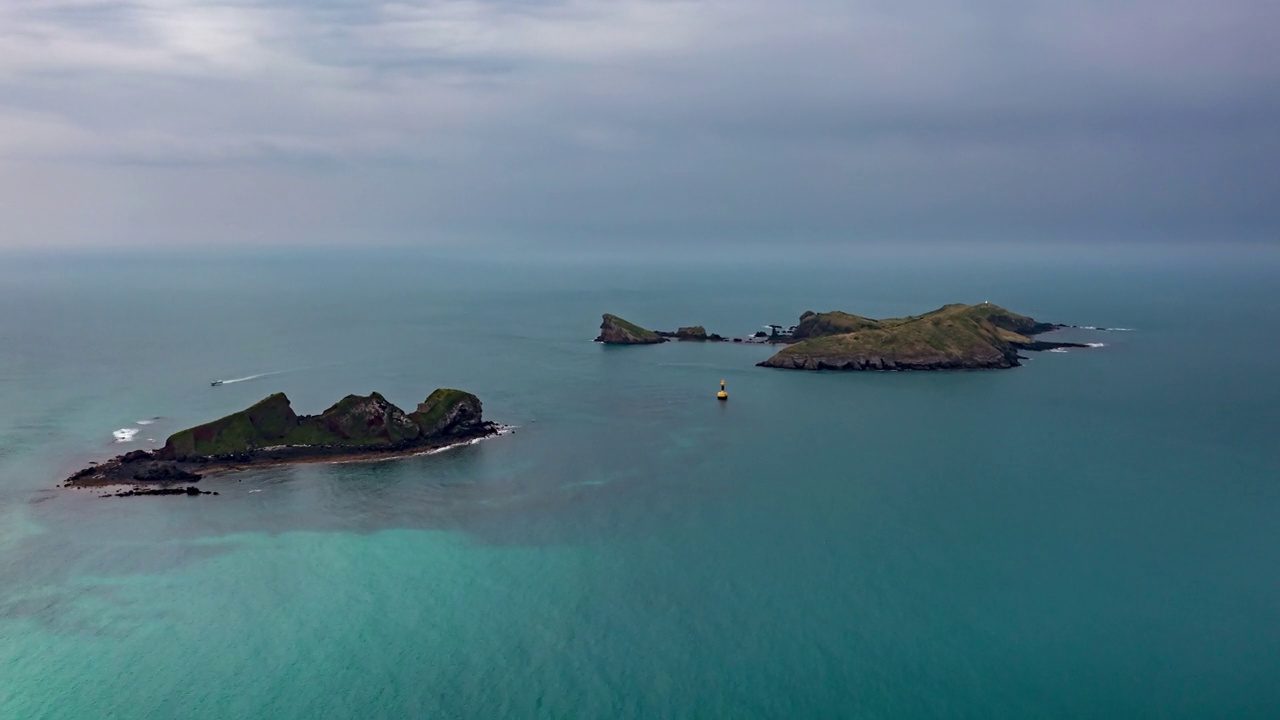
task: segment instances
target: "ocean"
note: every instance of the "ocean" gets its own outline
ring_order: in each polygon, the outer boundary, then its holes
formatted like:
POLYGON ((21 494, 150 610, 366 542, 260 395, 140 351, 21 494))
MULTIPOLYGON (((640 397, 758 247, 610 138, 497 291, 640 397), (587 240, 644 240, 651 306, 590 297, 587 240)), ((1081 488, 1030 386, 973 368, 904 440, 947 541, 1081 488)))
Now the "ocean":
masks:
POLYGON ((1273 249, 1205 246, 891 246, 803 250, 650 248, 628 254, 488 248, 4 254, 0 264, 0 718, 1040 718, 1272 718, 1280 716, 1280 344, 1280 264, 1273 249), (346 394, 378 391, 405 408, 442 386, 478 393, 488 418, 517 427, 513 434, 431 456, 384 462, 274 468, 201 481, 216 496, 117 498, 57 487, 71 471, 285 391, 299 413, 317 413, 346 394), (1058 334, 1102 347, 1036 354, 1016 370, 931 373, 803 373, 756 368, 770 347, 691 343, 609 348, 592 342, 604 311, 662 330, 695 323, 729 336, 794 321, 806 309, 893 316, 986 299, 1044 321, 1112 328, 1058 334), (723 378, 731 400, 714 400, 723 378))

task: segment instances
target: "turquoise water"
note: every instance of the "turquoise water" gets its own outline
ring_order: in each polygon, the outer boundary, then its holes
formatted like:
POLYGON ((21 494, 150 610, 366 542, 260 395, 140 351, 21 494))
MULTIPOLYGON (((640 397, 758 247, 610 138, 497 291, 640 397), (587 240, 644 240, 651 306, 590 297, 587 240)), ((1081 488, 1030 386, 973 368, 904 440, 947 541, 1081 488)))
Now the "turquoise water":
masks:
POLYGON ((0 718, 814 717, 1276 717, 1280 710, 1280 468, 1277 366, 1280 272, 1273 252, 1200 253, 1149 248, 1126 253, 991 253, 916 248, 859 255, 628 258, 408 252, 2 258, 0 275, 0 718), (346 393, 376 390, 405 407, 442 385, 478 392, 491 418, 519 426, 515 434, 435 456, 391 462, 277 469, 204 481, 219 497, 106 499, 54 486, 74 468, 285 390, 300 412, 316 412, 346 393), (816 308, 890 316, 985 299, 1046 320, 1134 329, 1068 334, 1107 347, 1034 357, 1008 373, 804 374, 754 368, 768 349, 710 343, 610 349, 590 342, 605 310, 657 328, 696 323, 733 335, 816 308), (134 443, 112 444, 112 430, 138 428, 134 443), (211 389, 210 380, 278 373, 211 389), (720 378, 728 380, 730 403, 713 400, 720 378))

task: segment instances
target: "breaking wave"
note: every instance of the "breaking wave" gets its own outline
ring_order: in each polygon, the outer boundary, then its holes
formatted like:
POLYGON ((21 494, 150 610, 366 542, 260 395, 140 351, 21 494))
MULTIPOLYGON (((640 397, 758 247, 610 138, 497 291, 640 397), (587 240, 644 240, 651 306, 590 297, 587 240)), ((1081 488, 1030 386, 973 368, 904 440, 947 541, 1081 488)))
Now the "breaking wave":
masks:
POLYGON ((489 439, 503 436, 511 434, 515 431, 516 426, 506 425, 500 425, 494 434, 448 445, 419 453, 416 455, 432 455, 448 451, 457 448, 473 445, 489 439))
POLYGON ((139 429, 135 428, 122 428, 112 432, 115 442, 122 443, 134 441, 135 436, 139 433, 139 429))

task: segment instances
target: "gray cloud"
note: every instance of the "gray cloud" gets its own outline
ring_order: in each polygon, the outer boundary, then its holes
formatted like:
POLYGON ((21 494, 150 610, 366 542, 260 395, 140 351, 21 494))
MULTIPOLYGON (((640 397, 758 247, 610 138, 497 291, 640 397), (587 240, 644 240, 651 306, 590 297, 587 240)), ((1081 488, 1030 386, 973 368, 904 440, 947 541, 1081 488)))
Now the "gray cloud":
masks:
POLYGON ((1247 0, 989 2, 960 7, 938 0, 875 2, 724 0, 471 0, 378 2, 242 0, 25 0, 0 5, 0 244, 445 242, 472 239, 712 239, 987 238, 1272 237, 1279 227, 1280 50, 1270 39, 1280 6, 1247 0))

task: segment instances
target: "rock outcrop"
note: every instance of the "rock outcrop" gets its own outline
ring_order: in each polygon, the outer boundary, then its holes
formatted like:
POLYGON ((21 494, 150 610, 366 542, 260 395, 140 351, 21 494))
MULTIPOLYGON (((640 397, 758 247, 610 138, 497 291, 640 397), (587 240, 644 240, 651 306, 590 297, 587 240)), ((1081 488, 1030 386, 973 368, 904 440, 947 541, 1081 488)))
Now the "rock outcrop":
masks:
POLYGON ((482 406, 479 398, 472 394, 463 391, 450 389, 436 389, 409 417, 419 427, 422 435, 430 437, 450 437, 470 434, 481 428, 484 424, 482 416, 482 406))
POLYGON ((205 474, 256 465, 304 462, 352 456, 369 455, 388 457, 447 445, 463 440, 495 434, 499 427, 483 420, 481 400, 471 393, 453 389, 437 389, 411 413, 406 413, 376 392, 367 396, 349 395, 316 416, 297 416, 284 393, 276 393, 240 412, 173 434, 158 451, 137 450, 81 470, 68 478, 66 485, 142 484, 164 485, 197 481, 205 474))
POLYGON ((622 345, 653 344, 665 342, 666 338, 653 331, 643 328, 614 315, 605 313, 600 329, 600 334, 594 341, 607 344, 622 345))

